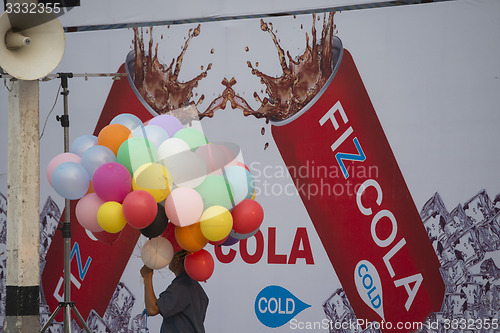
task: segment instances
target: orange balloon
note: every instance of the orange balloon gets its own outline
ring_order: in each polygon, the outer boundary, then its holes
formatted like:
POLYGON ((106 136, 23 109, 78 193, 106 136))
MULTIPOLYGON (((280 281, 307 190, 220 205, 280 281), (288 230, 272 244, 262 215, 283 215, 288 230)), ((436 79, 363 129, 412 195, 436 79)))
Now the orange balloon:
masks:
POLYGON ((201 250, 208 243, 208 239, 205 238, 201 231, 200 223, 196 223, 191 225, 183 227, 175 226, 175 236, 176 240, 180 247, 189 252, 195 252, 201 250))
POLYGON ((119 124, 111 124, 106 126, 102 129, 98 135, 98 139, 97 144, 100 145, 105 146, 111 150, 112 150, 115 155, 116 156, 119 149, 122 143, 127 140, 131 132, 128 128, 123 125, 119 124))
POLYGON ((89 183, 89 187, 87 192, 86 194, 94 193, 93 184, 91 180, 89 183))

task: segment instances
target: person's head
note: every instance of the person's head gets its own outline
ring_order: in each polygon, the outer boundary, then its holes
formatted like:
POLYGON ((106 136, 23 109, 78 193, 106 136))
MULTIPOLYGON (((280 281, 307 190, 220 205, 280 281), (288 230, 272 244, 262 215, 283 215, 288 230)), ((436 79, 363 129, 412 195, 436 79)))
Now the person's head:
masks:
POLYGON ((188 253, 188 252, 184 250, 180 250, 182 251, 175 252, 171 261, 169 265, 169 269, 177 276, 185 272, 184 265, 184 261, 185 257, 188 253))

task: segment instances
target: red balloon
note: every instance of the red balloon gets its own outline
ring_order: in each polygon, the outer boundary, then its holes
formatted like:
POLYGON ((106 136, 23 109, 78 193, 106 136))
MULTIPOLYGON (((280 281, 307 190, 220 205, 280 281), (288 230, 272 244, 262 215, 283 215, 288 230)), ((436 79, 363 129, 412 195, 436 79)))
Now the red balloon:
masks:
POLYGON ((182 249, 178 243, 175 237, 175 228, 176 226, 172 223, 168 223, 166 228, 164 232, 162 233, 161 237, 163 237, 170 241, 173 247, 175 253, 176 252, 183 250, 182 249))
POLYGON ((214 269, 214 259, 207 250, 201 249, 201 250, 187 255, 184 262, 184 265, 186 272, 193 280, 206 282, 210 278, 213 273, 214 269))
POLYGON ((117 233, 109 233, 105 231, 100 231, 102 232, 92 232, 92 235, 99 241, 104 244, 111 245, 117 241, 120 236, 122 231, 121 231, 117 233))
POLYGON ((155 220, 158 208, 155 198, 148 192, 141 190, 136 190, 129 193, 125 198, 122 205, 123 214, 128 224, 137 229, 142 229, 147 227, 155 220))
POLYGON ((237 164, 239 166, 240 166, 244 167, 247 171, 251 172, 247 165, 246 165, 243 163, 238 161, 237 164))
POLYGON ((245 199, 238 204, 232 209, 231 213, 233 217, 233 228, 236 233, 241 234, 247 234, 252 232, 259 228, 262 223, 264 216, 264 212, 262 207, 257 201, 249 199, 245 199))

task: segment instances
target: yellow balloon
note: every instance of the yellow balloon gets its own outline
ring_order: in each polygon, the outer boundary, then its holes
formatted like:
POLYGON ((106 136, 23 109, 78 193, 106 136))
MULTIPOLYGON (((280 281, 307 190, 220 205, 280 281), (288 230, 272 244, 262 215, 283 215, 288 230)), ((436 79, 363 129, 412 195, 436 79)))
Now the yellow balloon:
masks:
POLYGON ((204 211, 200 219, 200 227, 203 234, 208 240, 213 241, 219 241, 223 239, 228 236, 232 229, 233 223, 233 219, 231 213, 225 207, 219 206, 211 206, 204 211))
POLYGON ((148 192, 155 198, 156 202, 161 202, 169 195, 173 185, 171 174, 164 166, 158 163, 146 163, 138 168, 134 173, 132 180, 132 186, 134 190, 143 190, 148 192))
POLYGON ((256 191, 255 189, 251 198, 249 199, 254 200, 255 200, 256 195, 256 191))
POLYGON ((110 233, 117 233, 121 231, 125 227, 126 223, 123 213, 122 206, 120 203, 113 201, 108 201, 101 205, 97 213, 97 220, 102 229, 110 233))

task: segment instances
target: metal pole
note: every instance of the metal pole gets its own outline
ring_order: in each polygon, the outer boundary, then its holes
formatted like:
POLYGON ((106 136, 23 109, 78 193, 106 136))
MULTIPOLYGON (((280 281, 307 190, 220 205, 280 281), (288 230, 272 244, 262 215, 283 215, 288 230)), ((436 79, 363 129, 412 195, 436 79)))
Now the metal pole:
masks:
MULTIPOLYGON (((71 235, 70 212, 70 199, 65 199, 65 218, 62 229, 62 234, 64 241, 64 301, 65 305, 64 314, 64 329, 65 333, 71 333, 71 309, 68 305, 71 301, 71 264, 70 260, 71 244, 71 235)), ((58 119, 63 127, 64 131, 64 152, 69 152, 69 125, 68 102, 68 96, 69 92, 68 87, 68 75, 61 76, 63 101, 64 109, 63 116, 58 119)))
MULTIPOLYGON (((48 327, 59 311, 64 307, 64 333, 72 333, 71 322, 71 310, 73 310, 85 330, 90 333, 90 331, 83 318, 78 311, 75 305, 71 300, 71 263, 70 259, 71 249, 71 223, 70 219, 71 214, 70 199, 65 199, 65 216, 62 228, 62 235, 64 242, 64 302, 61 302, 42 329, 41 332, 44 332, 48 327)), ((61 122, 61 125, 64 130, 64 152, 69 152, 70 145, 69 134, 69 123, 68 100, 69 91, 68 88, 68 79, 73 77, 73 73, 57 73, 61 80, 64 110, 62 116, 57 116, 56 119, 61 122)))

